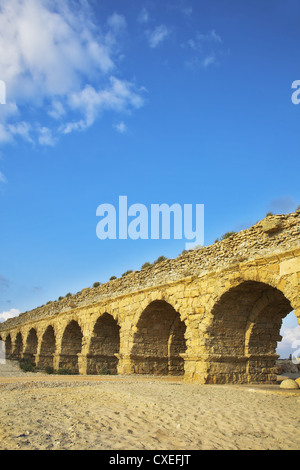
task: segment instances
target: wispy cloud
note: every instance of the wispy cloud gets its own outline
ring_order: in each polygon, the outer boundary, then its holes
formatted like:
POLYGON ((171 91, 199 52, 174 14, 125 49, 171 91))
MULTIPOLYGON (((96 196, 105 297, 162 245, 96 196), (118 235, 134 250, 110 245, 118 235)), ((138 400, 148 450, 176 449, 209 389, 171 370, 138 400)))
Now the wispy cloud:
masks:
POLYGON ((54 146, 56 142, 56 141, 55 137, 54 137, 51 129, 47 127, 44 126, 40 128, 38 139, 39 144, 45 146, 54 146))
POLYGON ((220 57, 224 54, 223 45, 223 41, 220 35, 218 35, 215 30, 211 30, 204 34, 198 32, 194 37, 189 39, 184 47, 191 51, 190 57, 186 61, 186 65, 190 68, 198 68, 200 67, 206 69, 211 66, 218 64, 220 57))
POLYGON ((143 8, 139 14, 137 19, 139 23, 143 24, 148 23, 149 19, 149 14, 146 8, 143 8))
POLYGON ((118 112, 140 107, 143 103, 141 89, 129 80, 118 78, 118 62, 122 45, 122 36, 126 31, 127 25, 124 16, 114 13, 99 25, 94 22, 92 11, 87 0, 61 2, 57 0, 2 0, 0 10, 0 62, 1 78, 7 84, 7 104, 0 107, 0 143, 8 143, 20 138, 28 142, 37 142, 41 145, 54 145, 59 135, 73 131, 83 130, 94 123, 104 110, 108 109, 118 112))
POLYGON ((127 132, 127 128, 126 124, 122 121, 121 122, 114 125, 114 127, 119 133, 123 134, 127 132))
POLYGON ((222 41, 221 37, 217 34, 215 30, 211 30, 206 34, 200 34, 200 32, 197 36, 197 39, 198 43, 204 42, 215 43, 222 43, 222 41))
POLYGON ((184 15, 189 18, 191 17, 193 12, 193 8, 191 7, 182 7, 182 9, 181 10, 184 15))
POLYGON ((124 16, 115 12, 108 18, 107 23, 110 28, 111 28, 112 32, 117 33, 117 34, 125 30, 127 26, 126 20, 124 16))
POLYGON ((133 109, 138 109, 143 105, 144 101, 140 94, 137 92, 133 83, 124 80, 120 80, 113 76, 109 77, 109 84, 104 88, 96 89, 92 86, 88 85, 83 89, 78 92, 71 93, 68 98, 68 107, 75 113, 79 114, 80 119, 62 124, 60 129, 62 133, 67 134, 74 130, 83 130, 92 125, 100 114, 106 110, 112 110, 118 112, 124 112, 133 109))
POLYGON ((169 28, 165 25, 163 24, 158 26, 153 30, 149 31, 151 30, 146 31, 146 35, 148 39, 148 43, 151 48, 155 48, 157 47, 169 36, 170 32, 169 28))
POLYGON ((0 183, 2 183, 3 184, 7 182, 6 178, 2 172, 0 172, 0 183))
POLYGON ((272 212, 282 213, 286 213, 294 211, 297 205, 296 201, 290 196, 282 196, 271 201, 269 207, 272 212))
POLYGON ((204 68, 206 68, 216 63, 216 57, 214 55, 210 55, 206 57, 202 60, 202 64, 204 68))

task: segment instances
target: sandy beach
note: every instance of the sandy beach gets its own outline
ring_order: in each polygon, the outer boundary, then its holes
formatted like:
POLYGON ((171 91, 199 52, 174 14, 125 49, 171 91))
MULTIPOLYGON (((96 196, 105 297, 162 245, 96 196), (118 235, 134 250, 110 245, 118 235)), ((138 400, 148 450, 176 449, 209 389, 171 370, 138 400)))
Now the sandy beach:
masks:
POLYGON ((0 365, 0 450, 7 450, 211 450, 250 449, 291 450, 300 448, 300 436, 298 431, 300 423, 300 390, 283 390, 276 386, 200 385, 184 383, 182 379, 176 378, 131 377, 111 376, 76 377, 52 376, 20 372, 16 367, 8 372, 0 365))

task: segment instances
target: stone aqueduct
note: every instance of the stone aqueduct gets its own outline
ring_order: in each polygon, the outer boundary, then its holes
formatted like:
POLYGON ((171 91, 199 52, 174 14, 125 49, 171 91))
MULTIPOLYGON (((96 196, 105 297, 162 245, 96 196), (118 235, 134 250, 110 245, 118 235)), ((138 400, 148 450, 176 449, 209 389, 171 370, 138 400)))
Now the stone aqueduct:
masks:
POLYGON ((294 311, 300 325, 300 211, 286 215, 269 216, 252 227, 213 245, 185 253, 173 260, 169 260, 109 282, 98 287, 85 289, 60 301, 54 301, 0 324, 0 339, 5 342, 7 357, 14 359, 25 358, 34 361, 38 367, 69 368, 81 374, 100 374, 104 371, 116 374, 135 374, 184 375, 184 380, 201 383, 271 383, 276 381, 276 349, 282 320, 290 311, 294 311))

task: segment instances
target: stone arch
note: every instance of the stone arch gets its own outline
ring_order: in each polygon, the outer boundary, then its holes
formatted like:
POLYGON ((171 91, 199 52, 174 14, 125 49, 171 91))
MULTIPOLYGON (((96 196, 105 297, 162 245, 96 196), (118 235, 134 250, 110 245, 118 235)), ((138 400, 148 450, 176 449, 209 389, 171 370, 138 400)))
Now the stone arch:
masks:
POLYGON ((166 375, 184 375, 184 360, 182 356, 186 352, 185 330, 186 330, 185 323, 181 320, 180 315, 170 304, 163 300, 153 300, 142 312, 136 326, 136 331, 133 338, 133 344, 131 356, 132 368, 135 373, 145 374, 166 375))
POLYGON ((230 289, 219 298, 211 312, 211 322, 207 331, 206 346, 209 359, 211 363, 206 381, 211 383, 246 382, 276 382, 276 351, 277 343, 281 338, 279 334, 283 318, 293 309, 290 302, 281 291, 270 285, 256 281, 245 281, 230 289))
POLYGON ((223 295, 227 293, 230 289, 235 288, 245 282, 253 282, 262 283, 281 291, 290 302, 300 323, 300 315, 297 316, 296 312, 300 310, 300 299, 297 288, 295 290, 295 274, 291 274, 283 277, 278 274, 280 273, 267 269, 263 269, 258 266, 252 266, 254 267, 241 269, 240 267, 234 268, 230 271, 226 270, 223 272, 212 278, 210 284, 214 286, 213 291, 205 303, 205 308, 206 314, 210 316, 213 308, 223 295))
POLYGON ((79 369, 78 357, 81 352, 82 346, 82 342, 83 336, 81 328, 76 320, 71 320, 66 327, 63 334, 61 342, 61 349, 59 361, 59 368, 67 369, 73 372, 78 373, 79 369))
POLYGON ((18 360, 22 358, 23 348, 23 338, 21 332, 18 332, 15 339, 14 347, 12 355, 14 360, 15 359, 18 360))
POLYGON ((41 339, 40 354, 39 352, 38 366, 41 368, 54 367, 54 356, 56 349, 56 341, 55 332, 53 326, 49 325, 44 332, 41 339))
POLYGON ((88 354, 87 355, 87 374, 101 374, 106 373, 113 374, 117 374, 118 357, 120 350, 120 328, 117 322, 112 316, 106 312, 100 315, 95 323, 90 341, 88 354))
POLYGON ((38 339, 36 331, 34 328, 31 328, 27 336, 24 349, 23 358, 31 362, 35 363, 35 357, 37 353, 38 341, 38 339))

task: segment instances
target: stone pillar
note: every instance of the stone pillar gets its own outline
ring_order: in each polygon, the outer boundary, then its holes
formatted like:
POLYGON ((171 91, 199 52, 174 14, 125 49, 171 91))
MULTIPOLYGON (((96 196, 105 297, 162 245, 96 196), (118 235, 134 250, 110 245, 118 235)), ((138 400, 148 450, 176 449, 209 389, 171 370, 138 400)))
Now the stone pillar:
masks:
POLYGON ((115 354, 118 360, 117 371, 119 375, 133 374, 135 372, 133 362, 130 354, 122 354, 118 353, 120 354, 115 354))
POLYGON ((277 384, 277 370, 276 361, 280 356, 276 354, 266 354, 264 355, 252 355, 248 357, 247 364, 247 379, 249 383, 262 383, 277 384))
POLYGON ((55 353, 53 356, 53 366, 54 370, 58 370, 59 369, 60 357, 60 353, 55 353))
POLYGON ((78 373, 81 375, 87 375, 87 355, 85 354, 79 353, 77 354, 78 358, 78 373))
POLYGON ((209 363, 203 358, 196 356, 190 355, 186 353, 181 356, 184 358, 184 381, 188 383, 195 382, 200 384, 204 384, 206 383, 209 367, 209 363))
POLYGON ((234 356, 228 356, 204 354, 201 356, 191 356, 185 355, 184 359, 185 361, 185 370, 184 381, 189 382, 195 382, 201 384, 217 384, 240 383, 248 383, 247 366, 248 357, 242 356, 238 357, 234 356))

